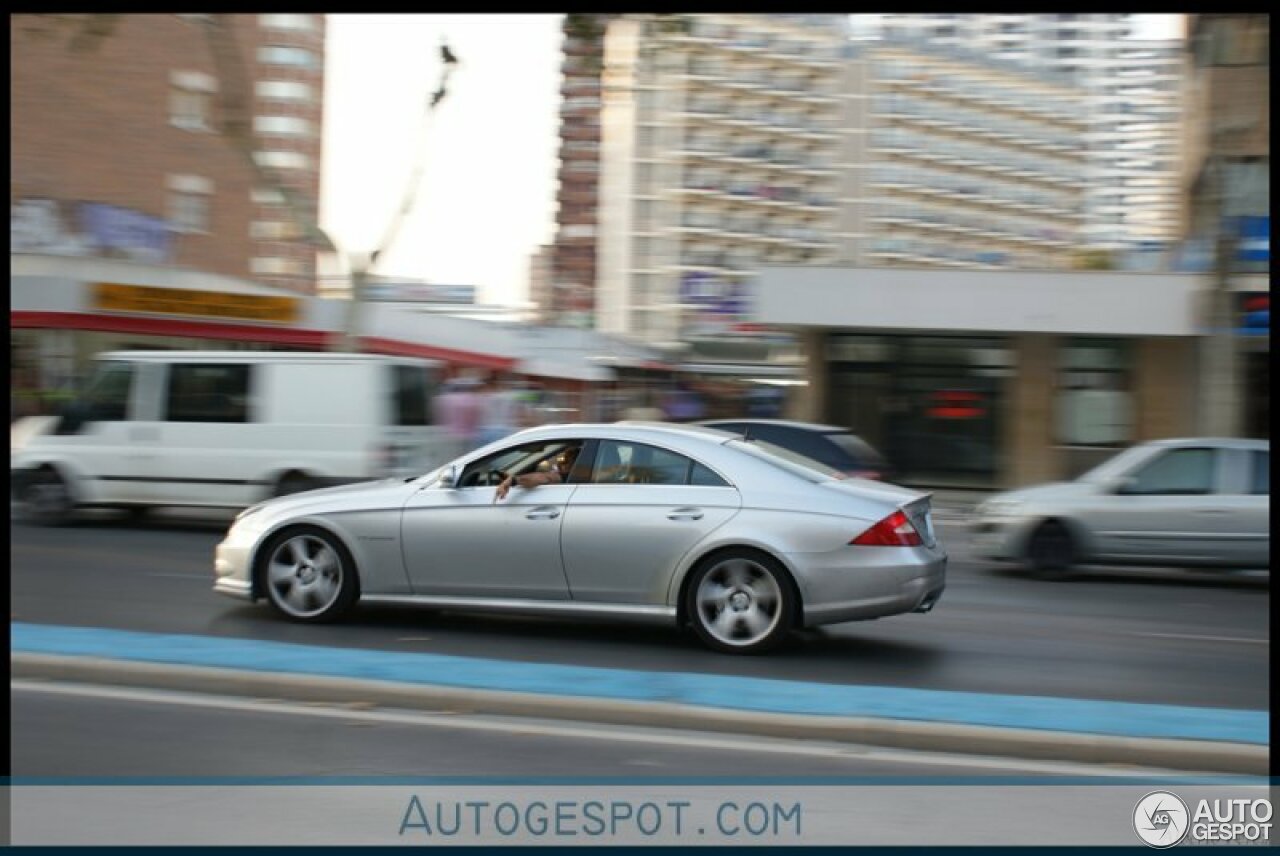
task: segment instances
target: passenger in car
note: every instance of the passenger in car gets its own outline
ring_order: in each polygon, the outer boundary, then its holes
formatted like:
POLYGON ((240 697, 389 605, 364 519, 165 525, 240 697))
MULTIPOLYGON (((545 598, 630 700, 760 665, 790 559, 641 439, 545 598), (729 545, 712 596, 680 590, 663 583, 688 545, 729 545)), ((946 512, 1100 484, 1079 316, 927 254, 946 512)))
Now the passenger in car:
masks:
POLYGON ((576 445, 565 449, 554 458, 552 465, 549 469, 515 475, 509 473, 498 486, 495 493, 494 503, 506 498, 513 485, 528 488, 548 484, 561 484, 566 482, 582 447, 576 445))

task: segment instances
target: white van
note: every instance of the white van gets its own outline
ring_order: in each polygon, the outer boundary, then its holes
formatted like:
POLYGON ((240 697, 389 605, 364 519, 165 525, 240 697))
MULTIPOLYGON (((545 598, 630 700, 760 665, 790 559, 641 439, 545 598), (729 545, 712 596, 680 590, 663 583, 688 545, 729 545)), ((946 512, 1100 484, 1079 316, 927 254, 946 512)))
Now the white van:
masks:
POLYGON ((441 427, 432 425, 431 403, 437 384, 440 364, 426 360, 361 354, 229 351, 120 351, 101 354, 84 392, 57 417, 37 417, 14 424, 11 430, 11 488, 20 511, 30 519, 52 523, 66 521, 76 507, 102 506, 141 509, 151 506, 246 507, 265 498, 325 486, 382 477, 419 475, 441 464, 452 452, 441 427))

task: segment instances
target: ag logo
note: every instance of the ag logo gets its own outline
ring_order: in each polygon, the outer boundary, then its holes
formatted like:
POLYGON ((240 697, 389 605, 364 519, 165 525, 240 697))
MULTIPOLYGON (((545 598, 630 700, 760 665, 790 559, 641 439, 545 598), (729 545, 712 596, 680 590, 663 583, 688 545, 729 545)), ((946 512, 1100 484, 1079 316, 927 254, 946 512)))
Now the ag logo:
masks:
POLYGON ((1180 798, 1169 792, 1157 791, 1144 796, 1138 803, 1134 811, 1133 820, 1136 833, 1147 844, 1156 848, 1167 848, 1180 843, 1186 835, 1190 824, 1190 817, 1186 806, 1180 798))

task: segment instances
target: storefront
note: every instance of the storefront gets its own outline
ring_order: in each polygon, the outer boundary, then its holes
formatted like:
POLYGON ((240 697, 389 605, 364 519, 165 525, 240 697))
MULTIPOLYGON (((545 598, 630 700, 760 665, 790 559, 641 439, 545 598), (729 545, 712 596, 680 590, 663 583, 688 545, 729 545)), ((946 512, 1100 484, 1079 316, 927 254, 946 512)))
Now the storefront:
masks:
POLYGON ((893 269, 765 268, 760 279, 758 321, 795 329, 806 353, 808 388, 793 400, 790 417, 848 426, 887 456, 908 484, 981 488, 1012 486, 1073 477, 1132 443, 1157 437, 1193 434, 1197 363, 1195 315, 1198 276, 1140 273, 983 272, 893 269))

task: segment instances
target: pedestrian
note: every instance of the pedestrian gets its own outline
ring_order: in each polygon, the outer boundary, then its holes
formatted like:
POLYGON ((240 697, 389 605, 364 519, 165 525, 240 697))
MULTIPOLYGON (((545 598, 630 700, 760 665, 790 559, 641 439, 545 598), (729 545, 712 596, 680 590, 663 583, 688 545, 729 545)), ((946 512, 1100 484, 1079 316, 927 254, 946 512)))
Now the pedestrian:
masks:
POLYGON ((452 445, 455 457, 477 447, 480 416, 480 401, 474 380, 463 375, 446 382, 444 391, 437 395, 433 403, 435 422, 443 427, 452 445))
POLYGON ((486 380, 481 396, 481 421, 478 441, 481 446, 497 441, 518 430, 522 420, 521 416, 523 405, 518 396, 517 392, 501 379, 499 374, 495 372, 486 380))

